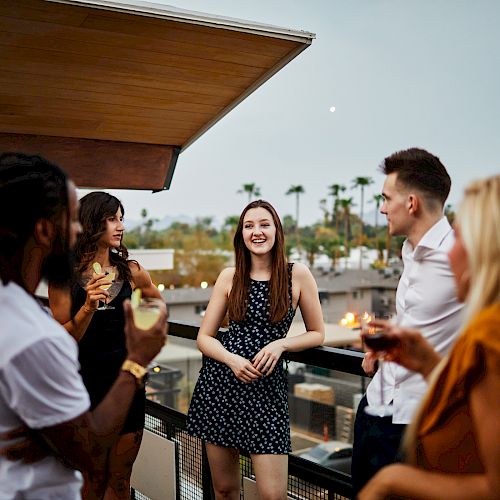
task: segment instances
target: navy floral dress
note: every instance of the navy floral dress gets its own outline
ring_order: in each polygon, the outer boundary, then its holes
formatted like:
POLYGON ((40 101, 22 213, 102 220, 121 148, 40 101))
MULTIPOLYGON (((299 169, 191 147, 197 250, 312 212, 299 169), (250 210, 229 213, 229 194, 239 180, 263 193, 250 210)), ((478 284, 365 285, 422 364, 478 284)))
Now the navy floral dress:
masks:
MULTIPOLYGON (((204 357, 203 364, 192 398, 187 421, 187 432, 210 443, 221 446, 235 448, 254 454, 288 454, 291 450, 287 388, 287 375, 283 359, 279 361, 271 374, 249 383, 239 381, 228 366, 208 357, 204 357)), ((231 321, 229 329, 217 338, 227 350, 250 360, 265 346, 271 342, 286 336, 295 313, 292 305, 291 288, 291 270, 293 264, 289 264, 289 285, 290 307, 284 319, 276 324, 271 324, 269 317, 269 282, 251 280, 246 318, 241 322, 231 321)))

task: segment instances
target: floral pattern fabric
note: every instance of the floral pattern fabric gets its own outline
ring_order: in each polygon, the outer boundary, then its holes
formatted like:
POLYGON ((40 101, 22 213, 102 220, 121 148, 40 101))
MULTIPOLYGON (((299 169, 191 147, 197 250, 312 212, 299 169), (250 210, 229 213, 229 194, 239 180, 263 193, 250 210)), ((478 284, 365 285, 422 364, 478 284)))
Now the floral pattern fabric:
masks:
MULTIPOLYGON (((282 358, 269 376, 264 376, 250 383, 240 382, 228 366, 211 358, 204 357, 203 364, 192 398, 187 421, 187 432, 210 443, 221 446, 235 448, 254 454, 288 454, 291 450, 287 388, 287 372, 282 358)), ((271 324, 269 317, 269 281, 251 281, 247 311, 244 321, 239 322, 231 321, 229 329, 217 338, 228 351, 251 360, 266 344, 286 336, 294 316, 291 297, 291 265, 289 265, 289 285, 290 307, 285 317, 278 324, 271 324)))

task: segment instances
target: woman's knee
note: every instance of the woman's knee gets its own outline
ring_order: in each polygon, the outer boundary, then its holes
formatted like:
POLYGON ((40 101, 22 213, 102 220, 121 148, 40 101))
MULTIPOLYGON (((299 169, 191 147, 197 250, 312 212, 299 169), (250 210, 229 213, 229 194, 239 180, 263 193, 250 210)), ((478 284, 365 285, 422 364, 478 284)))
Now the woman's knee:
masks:
POLYGON ((214 489, 216 496, 216 500, 234 500, 240 498, 240 491, 239 484, 235 485, 234 483, 221 481, 217 484, 214 483, 214 489))

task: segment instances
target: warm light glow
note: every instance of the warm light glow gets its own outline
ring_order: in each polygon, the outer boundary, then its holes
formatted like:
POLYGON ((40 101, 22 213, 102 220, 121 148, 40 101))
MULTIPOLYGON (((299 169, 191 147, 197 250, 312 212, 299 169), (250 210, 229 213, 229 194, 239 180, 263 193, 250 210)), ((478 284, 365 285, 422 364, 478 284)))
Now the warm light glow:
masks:
POLYGON ((361 315, 357 313, 350 312, 346 312, 343 318, 339 321, 339 325, 353 329, 361 327, 361 323, 367 323, 373 320, 374 318, 373 314, 365 311, 361 315))
POLYGON ((352 328, 356 326, 357 320, 356 316, 355 314, 351 312, 347 312, 344 316, 339 322, 340 325, 345 327, 352 328))
POLYGON ((159 283, 157 287, 160 292, 164 291, 165 289, 165 285, 163 283, 159 283))
POLYGON ((200 286, 202 289, 206 289, 208 287, 208 283, 206 281, 202 281, 200 285, 200 286))
POLYGON ((361 317, 361 321, 362 321, 366 323, 372 321, 373 317, 371 314, 365 311, 361 317))
POLYGON ((171 290, 175 289, 175 287, 172 283, 169 287, 170 291, 171 290))
POLYGON ((154 366, 153 368, 153 372, 158 373, 162 370, 161 369, 159 366, 154 366))

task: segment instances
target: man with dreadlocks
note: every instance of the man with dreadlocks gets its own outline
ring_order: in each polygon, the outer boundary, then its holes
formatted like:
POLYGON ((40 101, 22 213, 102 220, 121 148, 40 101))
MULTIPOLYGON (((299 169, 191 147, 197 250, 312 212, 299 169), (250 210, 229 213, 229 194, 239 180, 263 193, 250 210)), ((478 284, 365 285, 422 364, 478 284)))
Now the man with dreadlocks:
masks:
POLYGON ((101 498, 103 493, 105 462, 109 450, 118 437, 129 407, 149 363, 166 342, 166 309, 163 305, 160 319, 149 331, 137 330, 133 324, 130 303, 125 304, 128 355, 120 373, 105 398, 93 411, 89 411, 89 398, 78 371, 78 349, 75 341, 37 302, 34 293, 42 277, 61 285, 69 281, 73 267, 69 255, 81 228, 78 218, 78 204, 75 187, 60 168, 39 157, 15 153, 0 154, 0 372, 0 456, 0 498, 63 499, 80 499, 82 482, 79 470, 85 470, 92 479, 90 497, 101 498))

